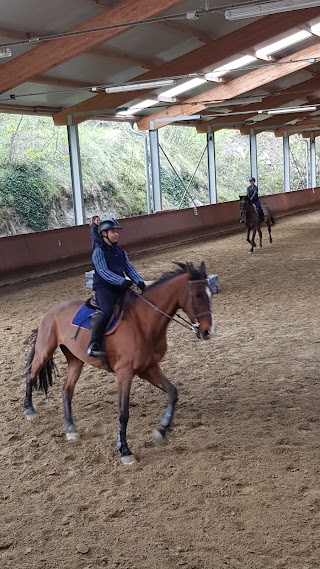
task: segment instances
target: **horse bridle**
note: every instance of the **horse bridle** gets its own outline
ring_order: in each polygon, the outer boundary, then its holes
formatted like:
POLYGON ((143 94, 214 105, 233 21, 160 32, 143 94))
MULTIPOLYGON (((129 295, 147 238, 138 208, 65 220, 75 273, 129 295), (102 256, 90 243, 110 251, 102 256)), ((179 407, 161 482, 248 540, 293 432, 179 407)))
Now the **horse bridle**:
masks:
MULTIPOLYGON (((138 298, 139 298, 157 312, 158 312, 167 317, 168 319, 173 321, 188 329, 193 331, 196 333, 198 332, 200 324, 198 318, 202 316, 207 314, 211 314, 211 311, 205 311, 200 313, 196 313, 194 303, 193 294, 190 285, 189 288, 189 293, 191 304, 193 310, 195 323, 190 322, 178 314, 175 316, 180 319, 178 320, 173 316, 171 316, 165 312, 145 298, 144 298, 142 294, 135 293, 138 298), (182 320, 184 322, 179 322, 182 320)), ((197 283, 204 282, 208 285, 207 279, 198 280, 190 281, 189 279, 188 284, 191 285, 197 283)))

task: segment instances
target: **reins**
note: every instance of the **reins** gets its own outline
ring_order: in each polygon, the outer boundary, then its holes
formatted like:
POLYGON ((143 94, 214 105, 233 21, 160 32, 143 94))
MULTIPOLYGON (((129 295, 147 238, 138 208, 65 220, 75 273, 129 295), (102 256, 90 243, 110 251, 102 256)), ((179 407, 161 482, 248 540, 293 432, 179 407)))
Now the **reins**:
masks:
MULTIPOLYGON (((170 320, 175 322, 185 328, 193 331, 197 333, 199 326, 198 320, 195 324, 193 324, 178 314, 175 316, 181 320, 177 320, 174 316, 171 316, 145 298, 144 298, 142 294, 138 294, 136 291, 131 291, 139 298, 148 305, 155 311, 162 314, 170 320), (183 322, 179 321, 182 320, 183 322)), ((201 280, 189 281, 189 284, 197 283, 202 282, 207 282, 206 278, 201 280)), ((209 313, 209 311, 203 312, 197 315, 195 311, 195 319, 197 320, 199 316, 209 313)), ((192 301, 193 309, 194 307, 193 298, 190 290, 192 301)))

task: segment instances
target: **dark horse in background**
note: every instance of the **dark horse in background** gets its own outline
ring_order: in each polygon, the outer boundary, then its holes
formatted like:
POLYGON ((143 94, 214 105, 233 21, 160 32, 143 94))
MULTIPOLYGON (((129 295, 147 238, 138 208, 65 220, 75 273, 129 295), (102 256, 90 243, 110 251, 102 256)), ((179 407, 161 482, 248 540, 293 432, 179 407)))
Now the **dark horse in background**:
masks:
POLYGON ((262 247, 262 236, 261 225, 265 222, 267 226, 269 234, 269 240, 271 244, 272 242, 271 228, 276 222, 271 213, 270 208, 266 204, 262 204, 262 208, 264 215, 264 221, 261 220, 255 208, 250 199, 246 196, 239 196, 240 200, 240 222, 244 223, 246 227, 247 233, 247 240, 250 244, 250 253, 253 253, 253 250, 256 245, 255 241, 256 231, 259 235, 259 247, 262 247))
MULTIPOLYGON (((180 308, 186 313, 190 321, 185 320, 181 325, 197 332, 199 338, 208 339, 214 334, 214 321, 211 309, 211 292, 208 285, 205 263, 203 261, 197 269, 190 263, 177 263, 178 269, 166 274, 145 289, 141 296, 128 290, 122 321, 113 334, 104 336, 104 346, 110 365, 116 376, 119 413, 119 428, 116 446, 124 464, 132 464, 135 460, 127 444, 126 435, 129 413, 129 401, 131 385, 135 374, 166 393, 168 397, 168 404, 159 429, 154 431, 155 444, 164 444, 166 433, 171 424, 177 400, 177 390, 160 369, 159 364, 167 350, 166 332, 169 323, 180 308)), ((33 344, 26 372, 26 393, 24 404, 27 418, 32 419, 36 414, 32 401, 32 387, 38 387, 47 393, 48 385, 52 385, 53 354, 59 346, 68 362, 67 377, 62 387, 65 432, 68 440, 75 440, 78 435, 73 419, 71 405, 75 386, 80 376, 84 362, 102 370, 105 366, 101 358, 88 357, 86 353, 91 331, 80 328, 75 338, 75 329, 71 323, 73 317, 82 304, 82 300, 68 300, 52 307, 44 316, 33 336, 33 344)))

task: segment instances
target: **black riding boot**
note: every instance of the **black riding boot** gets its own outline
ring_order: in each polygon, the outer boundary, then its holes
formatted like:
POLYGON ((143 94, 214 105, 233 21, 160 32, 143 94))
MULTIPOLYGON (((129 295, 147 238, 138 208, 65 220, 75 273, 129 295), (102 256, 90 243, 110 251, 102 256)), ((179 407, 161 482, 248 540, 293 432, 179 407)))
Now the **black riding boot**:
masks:
POLYGON ((104 332, 106 324, 109 319, 103 312, 98 312, 93 315, 92 320, 92 334, 90 343, 87 350, 87 356, 97 357, 106 356, 106 355, 101 346, 104 332))

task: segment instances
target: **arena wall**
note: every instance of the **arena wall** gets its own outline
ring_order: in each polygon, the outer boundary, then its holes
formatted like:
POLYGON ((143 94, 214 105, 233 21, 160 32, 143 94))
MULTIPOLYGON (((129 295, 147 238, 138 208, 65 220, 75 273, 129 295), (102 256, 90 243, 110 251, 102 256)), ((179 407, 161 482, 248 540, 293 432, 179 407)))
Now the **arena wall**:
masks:
MULTIPOLYGON (((45 274, 57 271, 67 267, 90 263, 91 245, 88 226, 79 226, 0 238, 0 283, 11 282, 17 282, 39 273, 45 274)), ((192 208, 157 212, 153 214, 134 217, 121 220, 124 229, 120 244, 129 252, 145 251, 157 247, 176 243, 198 237, 217 234, 227 230, 236 229, 242 229, 239 223, 239 202, 235 201, 200 207, 195 210, 192 208)), ((320 187, 309 189, 286 193, 263 196, 262 200, 268 204, 274 216, 281 216, 320 207, 320 187)))

